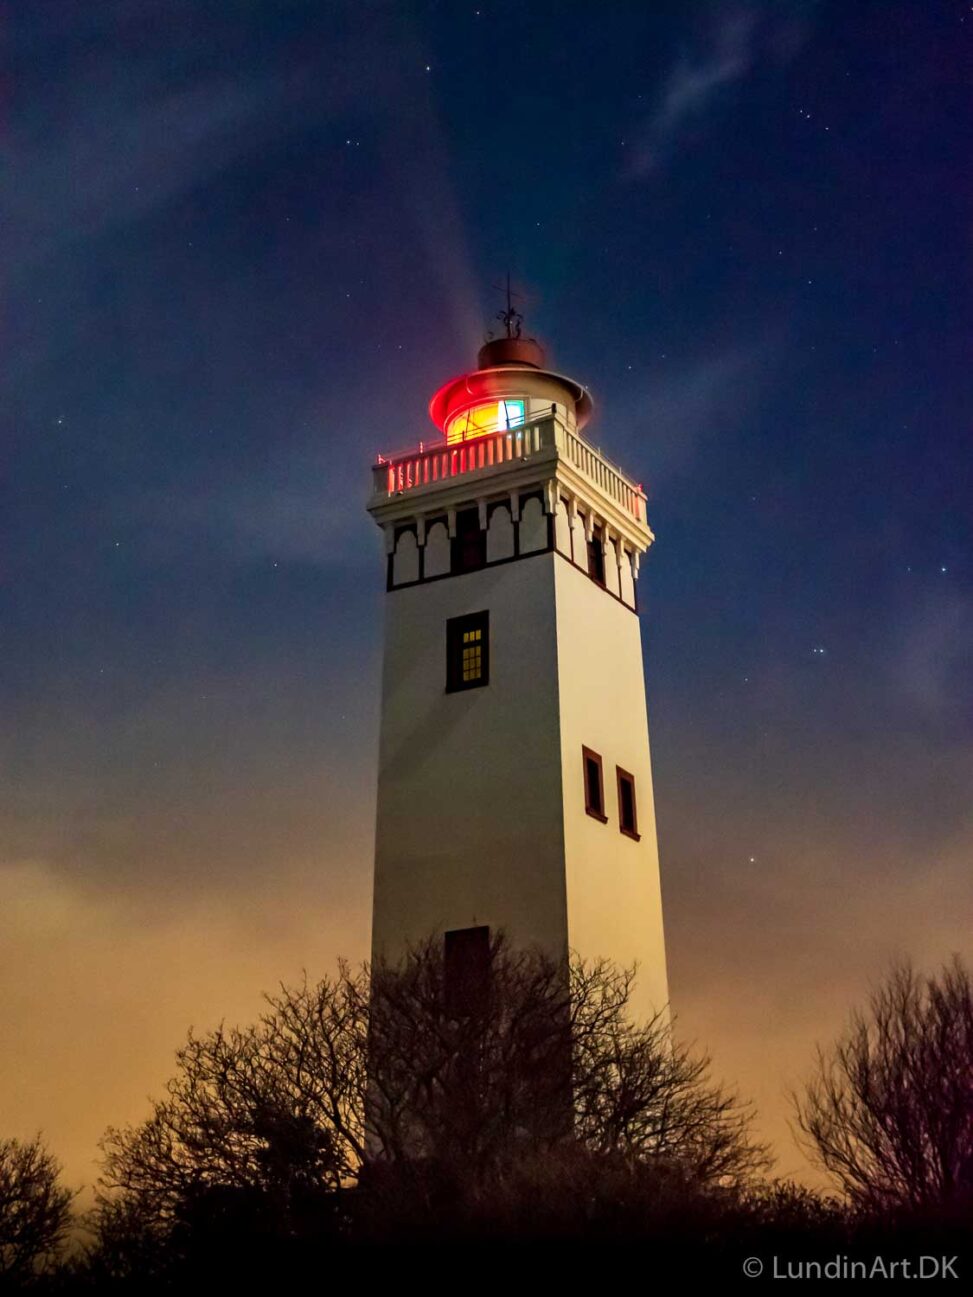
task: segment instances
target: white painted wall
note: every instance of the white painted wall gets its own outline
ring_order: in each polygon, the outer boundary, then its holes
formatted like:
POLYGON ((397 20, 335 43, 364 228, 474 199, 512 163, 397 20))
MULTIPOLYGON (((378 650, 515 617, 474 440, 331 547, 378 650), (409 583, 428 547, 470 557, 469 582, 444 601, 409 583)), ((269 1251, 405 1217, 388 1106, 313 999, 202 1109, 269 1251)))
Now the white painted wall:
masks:
POLYGON ((490 569, 390 592, 386 597, 386 634, 376 842, 373 954, 396 959, 408 942, 451 928, 482 924, 505 929, 517 944, 538 943, 557 956, 570 947, 589 957, 607 956, 619 964, 641 964, 634 1011, 641 1017, 668 1003, 657 848, 638 618, 558 553, 544 553, 490 569), (449 695, 445 693, 446 619, 484 609, 490 612, 490 685, 449 695), (607 825, 585 814, 581 745, 593 748, 604 757, 607 825), (615 764, 635 775, 640 842, 619 832, 615 764))
POLYGON ((482 924, 505 929, 517 944, 539 943, 558 958, 566 952, 565 890, 555 638, 554 555, 546 553, 499 566, 387 593, 376 843, 373 952, 394 960, 408 943, 439 931, 482 924), (487 687, 446 694, 446 619, 484 609, 490 613, 490 682, 487 687))
POLYGON ((448 573, 451 565, 451 547, 446 525, 441 522, 435 522, 427 529, 424 559, 424 575, 427 579, 448 573))
POLYGON ((637 961, 641 969, 633 1007, 641 1018, 667 1006, 668 1000, 658 856, 639 623, 638 618, 573 565, 557 557, 555 575, 561 761, 563 768, 565 857, 569 946, 589 957, 607 957, 624 966, 637 961), (586 814, 583 779, 582 745, 597 751, 603 758, 606 825, 586 814), (620 832, 617 800, 616 765, 635 776, 638 826, 642 840, 637 842, 620 832))
POLYGON ((488 562, 502 561, 514 555, 514 530, 509 508, 505 505, 498 505, 491 510, 486 545, 488 562))
POLYGON ((532 496, 522 505, 519 535, 520 553, 525 554, 546 548, 548 543, 547 518, 544 513, 542 501, 537 496, 532 496))
POLYGON ((570 559, 572 550, 571 529, 565 502, 561 499, 555 519, 555 548, 570 559))
POLYGON ((416 535, 410 529, 401 533, 397 540, 393 560, 393 584, 399 584, 417 581, 419 576, 419 554, 416 535))

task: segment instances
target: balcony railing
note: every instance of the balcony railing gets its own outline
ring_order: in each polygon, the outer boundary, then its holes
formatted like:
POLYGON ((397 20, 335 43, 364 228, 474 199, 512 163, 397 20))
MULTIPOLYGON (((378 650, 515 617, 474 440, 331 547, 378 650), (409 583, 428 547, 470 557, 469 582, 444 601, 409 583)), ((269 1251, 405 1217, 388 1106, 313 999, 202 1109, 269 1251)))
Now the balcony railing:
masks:
POLYGON ((478 437, 453 445, 440 444, 431 449, 423 448, 389 457, 381 456, 373 469, 375 492, 390 496, 433 485, 472 472, 491 469, 545 450, 555 450, 571 462, 577 470, 639 521, 646 522, 645 493, 597 450, 572 431, 559 419, 548 416, 541 420, 516 428, 478 437))

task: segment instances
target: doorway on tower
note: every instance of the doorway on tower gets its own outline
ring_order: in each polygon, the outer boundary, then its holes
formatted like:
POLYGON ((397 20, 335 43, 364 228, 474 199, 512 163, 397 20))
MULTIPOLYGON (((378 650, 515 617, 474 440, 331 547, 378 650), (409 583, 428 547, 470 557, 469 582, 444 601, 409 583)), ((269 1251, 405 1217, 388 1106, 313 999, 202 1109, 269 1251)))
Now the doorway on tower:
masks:
POLYGON ((570 977, 567 963, 553 961, 536 947, 525 950, 511 946, 503 932, 477 926, 443 933, 443 1009, 458 1049, 448 1069, 452 1121, 458 1130, 477 1133, 473 1145, 487 1137, 491 1127, 500 1129, 510 1148, 558 1142, 571 1134, 572 1124, 570 977))
POLYGON ((449 931, 444 934, 444 1005, 447 1016, 454 1018, 468 1017, 485 1012, 488 996, 491 958, 490 945, 490 930, 487 925, 449 931))
POLYGON ((451 571, 455 574, 477 570, 486 565, 486 531, 481 528, 478 507, 457 511, 456 520, 456 534, 452 542, 451 571))

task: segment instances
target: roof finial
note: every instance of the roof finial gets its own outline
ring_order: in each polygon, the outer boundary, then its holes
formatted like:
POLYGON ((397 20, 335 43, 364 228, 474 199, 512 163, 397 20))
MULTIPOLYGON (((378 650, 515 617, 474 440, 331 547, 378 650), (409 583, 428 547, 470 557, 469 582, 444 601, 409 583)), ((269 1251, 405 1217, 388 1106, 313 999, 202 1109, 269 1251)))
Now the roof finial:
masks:
MULTIPOLYGON (((513 307, 513 300, 521 295, 512 292, 510 274, 508 270, 506 277, 506 309, 497 313, 496 318, 505 325, 507 339, 520 338, 522 334, 523 320, 523 314, 513 307)), ((499 284, 494 286, 500 288, 499 284)))

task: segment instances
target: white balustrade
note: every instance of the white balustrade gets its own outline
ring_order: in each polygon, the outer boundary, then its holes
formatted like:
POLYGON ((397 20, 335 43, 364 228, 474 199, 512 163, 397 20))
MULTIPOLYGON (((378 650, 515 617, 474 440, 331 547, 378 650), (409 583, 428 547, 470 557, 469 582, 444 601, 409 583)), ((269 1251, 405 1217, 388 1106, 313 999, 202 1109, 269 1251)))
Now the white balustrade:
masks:
POLYGON ((557 419, 549 417, 534 423, 452 444, 441 444, 432 449, 421 448, 417 451, 380 459, 374 468, 376 491, 390 496, 441 482, 472 472, 493 468, 542 450, 554 448, 572 463, 576 469, 639 521, 646 521, 644 492, 582 438, 557 419))

